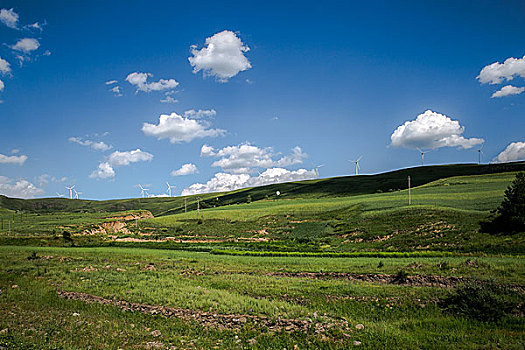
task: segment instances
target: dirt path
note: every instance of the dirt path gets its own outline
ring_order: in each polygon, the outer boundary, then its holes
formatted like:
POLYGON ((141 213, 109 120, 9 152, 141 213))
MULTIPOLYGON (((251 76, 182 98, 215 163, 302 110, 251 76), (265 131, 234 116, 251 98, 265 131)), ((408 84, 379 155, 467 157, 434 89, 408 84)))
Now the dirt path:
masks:
POLYGON ((124 311, 141 312, 147 314, 179 318, 185 321, 193 321, 205 327, 209 327, 221 329, 231 329, 238 330, 242 328, 245 324, 250 323, 260 327, 266 327, 268 331, 305 332, 312 328, 316 333, 321 334, 333 329, 350 330, 349 325, 347 321, 333 319, 323 316, 319 317, 314 320, 309 318, 304 320, 296 319, 283 319, 279 318, 275 319, 264 316, 260 316, 236 314, 219 314, 187 309, 135 303, 121 300, 116 300, 108 299, 90 294, 78 292, 72 292, 57 290, 58 296, 65 299, 78 300, 88 303, 96 303, 116 306, 124 311))

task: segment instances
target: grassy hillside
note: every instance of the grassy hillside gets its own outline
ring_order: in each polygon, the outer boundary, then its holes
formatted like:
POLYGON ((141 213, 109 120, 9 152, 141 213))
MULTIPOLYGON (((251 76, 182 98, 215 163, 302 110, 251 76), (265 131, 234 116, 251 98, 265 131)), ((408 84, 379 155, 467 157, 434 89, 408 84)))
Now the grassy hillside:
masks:
MULTIPOLYGON (((201 208, 219 207, 232 204, 245 203, 249 196, 252 202, 267 199, 275 199, 277 189, 281 192, 280 198, 292 199, 297 198, 306 198, 310 199, 347 196, 393 191, 407 188, 407 176, 411 176, 412 186, 416 187, 440 179, 457 176, 488 174, 525 170, 525 162, 481 165, 473 164, 462 164, 418 167, 405 169, 373 175, 350 176, 306 181, 276 184, 222 193, 198 195, 201 199, 201 208)), ((101 201, 79 200, 71 200, 63 198, 49 198, 25 200, 5 197, 0 194, 0 208, 33 213, 74 212, 80 213, 85 212, 110 212, 136 210, 148 210, 155 216, 165 215, 184 212, 184 200, 188 210, 195 210, 197 206, 197 196, 162 198, 143 198, 101 201)))

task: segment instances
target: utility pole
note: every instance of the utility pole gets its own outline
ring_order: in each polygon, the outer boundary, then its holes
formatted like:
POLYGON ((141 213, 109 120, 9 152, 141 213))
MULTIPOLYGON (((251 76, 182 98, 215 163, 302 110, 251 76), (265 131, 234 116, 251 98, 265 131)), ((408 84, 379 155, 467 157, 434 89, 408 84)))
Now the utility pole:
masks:
POLYGON ((408 204, 411 205, 411 179, 409 175, 408 178, 408 204))
POLYGON ((200 218, 200 197, 197 197, 197 207, 198 215, 200 218))

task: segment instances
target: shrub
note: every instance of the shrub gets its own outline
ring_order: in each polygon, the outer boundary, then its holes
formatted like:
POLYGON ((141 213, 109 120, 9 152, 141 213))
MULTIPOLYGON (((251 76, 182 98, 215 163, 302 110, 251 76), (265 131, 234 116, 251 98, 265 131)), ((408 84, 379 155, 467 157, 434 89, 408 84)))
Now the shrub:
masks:
POLYGON ((72 240, 70 232, 66 231, 63 231, 62 238, 63 236, 64 241, 69 242, 73 241, 72 240))
POLYGON ((447 296, 440 301, 440 306, 450 313, 465 316, 485 322, 497 322, 506 315, 511 313, 514 308, 520 303, 520 298, 518 294, 507 287, 498 285, 493 282, 489 282, 481 284, 471 282, 459 286, 447 296))

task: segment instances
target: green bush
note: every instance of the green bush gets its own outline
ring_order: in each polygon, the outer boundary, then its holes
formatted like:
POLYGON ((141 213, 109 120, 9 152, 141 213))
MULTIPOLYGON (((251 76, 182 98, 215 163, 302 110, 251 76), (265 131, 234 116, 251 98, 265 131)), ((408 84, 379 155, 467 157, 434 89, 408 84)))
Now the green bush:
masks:
POLYGON ((440 301, 440 306, 450 313, 464 316, 485 322, 496 322, 512 312, 520 303, 520 296, 515 292, 505 286, 501 286, 491 282, 480 284, 471 282, 459 286, 447 296, 440 301))
POLYGON ((494 213, 498 215, 494 217, 489 221, 481 222, 481 231, 492 233, 508 233, 525 232, 525 172, 521 172, 516 175, 516 177, 510 186, 506 189, 504 199, 494 213))

